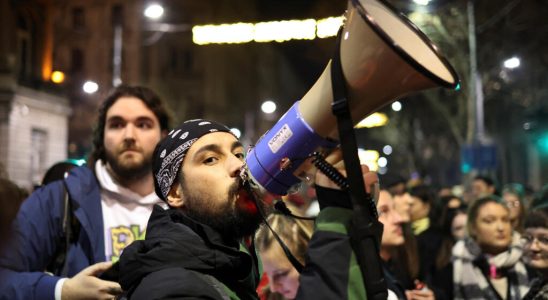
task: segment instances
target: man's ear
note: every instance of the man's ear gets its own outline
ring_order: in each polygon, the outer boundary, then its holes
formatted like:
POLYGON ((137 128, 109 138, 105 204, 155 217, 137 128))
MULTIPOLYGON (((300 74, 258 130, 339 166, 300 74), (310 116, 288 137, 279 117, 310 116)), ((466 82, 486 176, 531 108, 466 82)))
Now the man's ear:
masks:
POLYGON ((164 138, 168 135, 168 130, 161 130, 161 136, 162 140, 164 138))
POLYGON ((180 184, 176 184, 171 187, 171 188, 167 196, 167 203, 172 207, 176 208, 180 208, 184 205, 184 201, 182 191, 181 185, 180 184))

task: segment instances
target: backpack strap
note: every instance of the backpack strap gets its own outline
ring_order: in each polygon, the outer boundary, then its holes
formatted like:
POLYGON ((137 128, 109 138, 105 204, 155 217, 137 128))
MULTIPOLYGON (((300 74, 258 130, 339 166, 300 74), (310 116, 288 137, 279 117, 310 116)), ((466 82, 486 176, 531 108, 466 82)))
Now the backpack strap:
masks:
POLYGON ((61 207, 62 223, 61 230, 62 228, 62 234, 61 234, 57 244, 57 251, 47 267, 46 270, 57 276, 66 277, 68 276, 68 266, 66 258, 69 250, 70 244, 75 242, 77 240, 80 228, 80 225, 78 221, 74 216, 73 207, 66 185, 66 183, 63 179, 62 185, 63 189, 63 198, 61 207))

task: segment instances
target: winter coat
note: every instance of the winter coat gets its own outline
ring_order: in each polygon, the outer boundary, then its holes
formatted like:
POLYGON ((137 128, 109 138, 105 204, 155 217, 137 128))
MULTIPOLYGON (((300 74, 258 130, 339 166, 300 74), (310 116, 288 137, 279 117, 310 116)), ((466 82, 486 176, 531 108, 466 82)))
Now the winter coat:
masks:
POLYGON ((493 286, 490 279, 491 273, 502 274, 502 276, 507 278, 507 292, 506 299, 511 300, 515 300, 522 299, 529 289, 529 280, 527 271, 524 263, 520 260, 522 256, 522 248, 519 233, 514 233, 510 247, 505 251, 492 257, 488 257, 482 252, 480 247, 473 239, 469 238, 459 241, 455 245, 452 252, 453 270, 453 287, 454 299, 491 299, 493 300, 502 299, 493 286))
MULTIPOLYGON (((256 288, 260 278, 259 261, 254 249, 248 249, 235 241, 224 241, 219 233, 204 224, 197 223, 175 210, 165 210, 155 206, 147 228, 147 235, 145 241, 136 241, 125 249, 120 259, 121 284, 123 289, 128 291, 130 299, 197 299, 258 299, 256 288)), ((365 299, 365 292, 360 271, 350 245, 348 234, 352 212, 349 208, 327 207, 322 210, 316 221, 315 232, 309 244, 305 268, 300 276, 300 284, 296 299, 365 299)))
MULTIPOLYGON (((13 235, 11 240, 0 256, 0 299, 54 299, 54 288, 60 277, 50 275, 43 272, 53 259, 63 237, 62 223, 64 199, 64 192, 63 181, 56 181, 34 192, 22 205, 13 226, 13 235)), ((75 243, 71 245, 67 255, 68 277, 72 276, 94 263, 105 261, 105 253, 103 224, 99 184, 91 170, 85 167, 71 169, 69 176, 65 179, 68 192, 73 203, 74 215, 80 225, 79 234, 75 243)))
POLYGON ((548 299, 548 282, 545 278, 539 277, 531 281, 531 287, 528 293, 527 293, 523 299, 526 300, 544 300, 548 299))

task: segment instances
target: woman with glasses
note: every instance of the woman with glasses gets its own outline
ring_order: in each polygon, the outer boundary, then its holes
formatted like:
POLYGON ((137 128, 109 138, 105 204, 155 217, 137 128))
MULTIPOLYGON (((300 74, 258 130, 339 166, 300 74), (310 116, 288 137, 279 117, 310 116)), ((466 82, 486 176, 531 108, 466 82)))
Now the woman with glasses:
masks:
POLYGON ((524 250, 524 261, 533 269, 537 272, 538 277, 532 280, 530 290, 524 299, 548 299, 548 206, 543 206, 545 207, 535 209, 529 213, 525 221, 524 226, 525 227, 522 239, 524 250))
POLYGON ((524 189, 522 185, 517 183, 512 183, 504 186, 502 193, 503 199, 509 208, 510 212, 510 218, 513 229, 521 233, 523 232, 523 224, 525 217, 526 213, 524 200, 525 194, 524 189))
POLYGON ((453 270, 453 287, 454 299, 474 299, 513 300, 522 299, 529 289, 528 275, 525 266, 521 261, 522 251, 519 233, 514 233, 511 226, 509 209, 499 197, 490 195, 473 202, 468 211, 467 231, 469 236, 457 242, 452 250, 453 270))

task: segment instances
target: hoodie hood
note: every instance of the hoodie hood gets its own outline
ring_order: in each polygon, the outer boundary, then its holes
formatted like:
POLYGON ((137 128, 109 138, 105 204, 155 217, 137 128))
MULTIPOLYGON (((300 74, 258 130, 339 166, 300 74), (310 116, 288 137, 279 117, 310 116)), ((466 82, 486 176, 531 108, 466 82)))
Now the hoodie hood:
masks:
POLYGON ((155 206, 151 215, 147 228, 146 239, 142 241, 135 241, 125 249, 120 259, 120 282, 124 290, 128 290, 139 284, 142 278, 153 272, 168 268, 182 268, 213 276, 230 287, 230 282, 243 281, 252 274, 254 258, 246 252, 241 251, 238 241, 224 241, 219 233, 206 225, 198 223, 187 217, 176 210, 171 209, 165 210, 159 206, 155 206))

